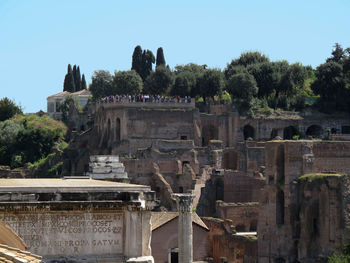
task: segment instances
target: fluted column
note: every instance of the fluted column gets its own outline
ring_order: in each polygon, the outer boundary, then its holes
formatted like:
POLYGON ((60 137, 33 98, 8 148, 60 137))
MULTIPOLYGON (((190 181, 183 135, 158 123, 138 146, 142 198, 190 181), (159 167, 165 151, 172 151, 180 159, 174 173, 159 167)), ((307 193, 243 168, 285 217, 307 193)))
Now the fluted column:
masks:
POLYGON ((195 196, 191 194, 174 194, 177 204, 177 208, 179 213, 178 228, 178 237, 179 259, 179 263, 192 263, 193 259, 193 250, 192 246, 193 242, 192 219, 192 208, 193 200, 195 196))

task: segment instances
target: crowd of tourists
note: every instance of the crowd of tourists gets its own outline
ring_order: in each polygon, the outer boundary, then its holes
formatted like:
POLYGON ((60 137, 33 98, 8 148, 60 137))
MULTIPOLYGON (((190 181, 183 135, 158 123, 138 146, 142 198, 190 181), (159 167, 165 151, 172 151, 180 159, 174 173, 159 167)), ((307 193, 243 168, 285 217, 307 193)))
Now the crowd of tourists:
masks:
POLYGON ((176 103, 174 102, 181 103, 191 103, 191 97, 189 96, 182 97, 178 96, 171 96, 149 95, 145 95, 141 94, 139 95, 114 95, 116 96, 111 95, 103 98, 102 97, 100 102, 103 103, 125 102, 133 103, 135 102, 156 103, 176 103))

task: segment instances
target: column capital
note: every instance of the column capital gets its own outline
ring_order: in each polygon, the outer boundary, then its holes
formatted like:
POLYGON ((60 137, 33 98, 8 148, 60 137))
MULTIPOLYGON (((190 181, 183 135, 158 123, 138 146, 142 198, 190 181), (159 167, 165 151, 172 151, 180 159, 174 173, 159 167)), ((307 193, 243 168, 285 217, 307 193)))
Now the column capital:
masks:
POLYGON ((196 195, 190 194, 173 194, 173 195, 176 199, 178 212, 180 213, 180 212, 184 213, 185 212, 192 212, 192 208, 193 200, 195 196, 196 195))

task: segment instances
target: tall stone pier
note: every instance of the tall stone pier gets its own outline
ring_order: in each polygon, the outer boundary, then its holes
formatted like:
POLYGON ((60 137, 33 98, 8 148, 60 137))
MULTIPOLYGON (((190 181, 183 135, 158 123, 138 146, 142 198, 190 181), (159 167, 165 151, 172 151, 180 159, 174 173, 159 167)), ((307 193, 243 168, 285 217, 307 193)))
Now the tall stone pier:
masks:
POLYGON ((193 200, 195 196, 191 194, 175 194, 174 197, 176 198, 178 213, 179 211, 178 236, 179 259, 179 263, 192 263, 193 259, 193 246, 192 215, 192 206, 193 200))

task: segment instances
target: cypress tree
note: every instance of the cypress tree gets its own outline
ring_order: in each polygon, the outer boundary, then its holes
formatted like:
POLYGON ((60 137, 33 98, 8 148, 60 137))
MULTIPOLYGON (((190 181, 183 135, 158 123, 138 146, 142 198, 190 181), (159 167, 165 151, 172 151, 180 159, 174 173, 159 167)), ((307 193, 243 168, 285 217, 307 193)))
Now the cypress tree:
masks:
POLYGON ((79 65, 76 69, 75 76, 74 74, 75 87, 76 91, 80 91, 82 89, 81 86, 81 77, 79 65))
POLYGON ((82 74, 81 87, 82 91, 83 89, 87 89, 87 84, 86 83, 85 76, 86 75, 82 74))
POLYGON ((74 92, 77 91, 76 81, 75 76, 76 78, 76 65, 74 65, 73 68, 73 77, 74 85, 75 87, 74 92))
POLYGON ((73 74, 72 68, 70 64, 68 64, 67 74, 66 75, 64 80, 63 91, 74 92, 75 90, 75 86, 73 74))
POLYGON ((156 69, 159 66, 163 65, 164 67, 166 63, 165 60, 164 55, 162 47, 160 47, 157 49, 156 62, 156 69))
POLYGON ((142 49, 140 45, 139 45, 135 47, 132 57, 132 65, 131 69, 136 71, 140 76, 143 68, 142 57, 143 59, 142 53, 142 49))
POLYGON ((153 51, 148 50, 144 50, 142 54, 142 70, 140 75, 144 81, 148 77, 152 71, 152 64, 156 63, 155 62, 155 58, 152 52, 153 51))

